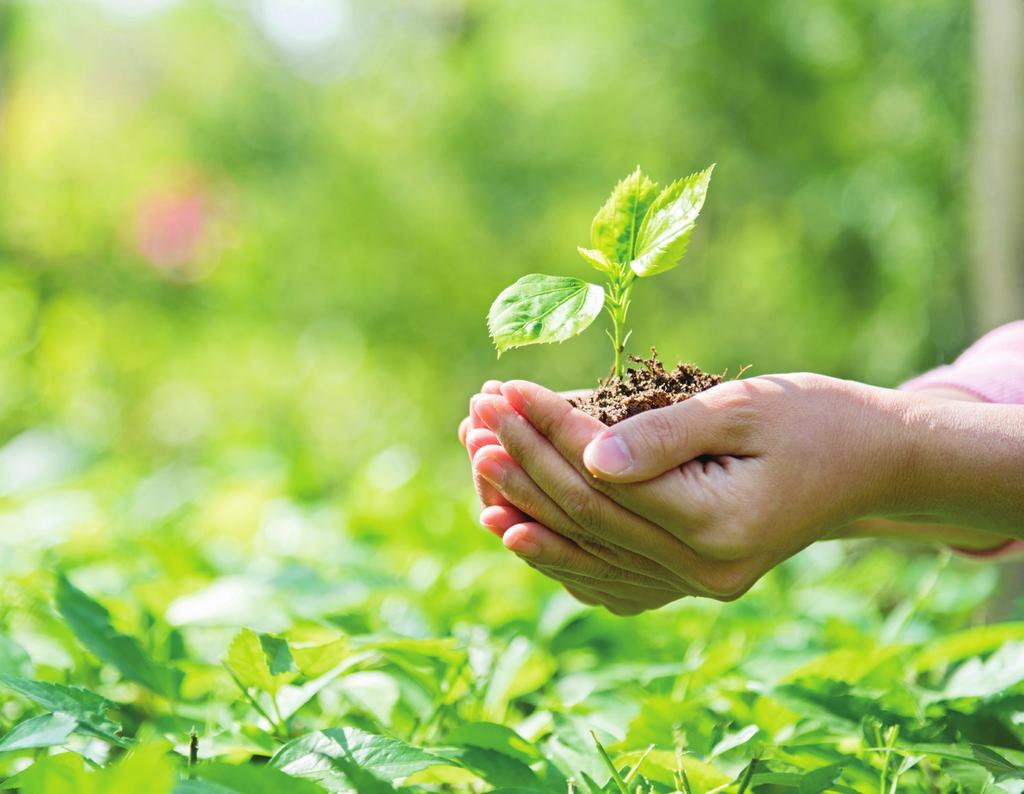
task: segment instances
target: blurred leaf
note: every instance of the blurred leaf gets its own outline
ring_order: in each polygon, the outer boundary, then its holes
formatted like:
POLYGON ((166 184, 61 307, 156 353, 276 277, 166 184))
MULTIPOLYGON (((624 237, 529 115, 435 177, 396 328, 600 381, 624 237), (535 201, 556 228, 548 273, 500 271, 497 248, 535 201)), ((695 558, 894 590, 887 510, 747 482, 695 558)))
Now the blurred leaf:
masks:
POLYGON ((273 695, 294 676, 288 674, 273 675, 270 668, 271 661, 259 635, 249 629, 242 629, 234 638, 229 646, 226 663, 244 687, 251 687, 273 695))
POLYGON ((983 698, 996 695, 1024 681, 1024 642, 1011 642, 1003 646, 988 659, 984 661, 978 658, 970 659, 957 669, 942 692, 945 698, 975 697, 983 698))
POLYGON ((488 328, 499 354, 513 348, 534 344, 562 342, 578 334, 590 325, 604 307, 604 288, 575 278, 531 274, 523 277, 500 293, 492 305, 488 317, 488 328))
POLYGON ((102 661, 113 666, 127 679, 143 685, 155 692, 169 698, 176 697, 183 676, 179 671, 159 665, 148 656, 135 638, 116 632, 110 621, 110 613, 102 606, 76 587, 62 574, 57 577, 56 601, 58 610, 72 631, 83 645, 102 661))
POLYGON ((17 725, 0 740, 0 752, 62 745, 75 730, 78 724, 74 718, 59 712, 39 716, 23 721, 17 725))
POLYGON ((267 658, 269 672, 273 675, 297 671, 287 641, 267 634, 259 634, 259 642, 267 658))
POLYGON ((651 205, 639 229, 633 259, 629 263, 632 270, 641 278, 662 273, 673 268, 679 264, 686 251, 707 193, 714 165, 704 170, 677 181, 665 188, 651 205))
POLYGON ((9 675, 25 677, 30 675, 32 666, 30 657, 25 650, 12 639, 4 634, 0 634, 0 675, 9 675))
POLYGON ((115 707, 113 703, 86 689, 39 681, 32 681, 11 676, 0 676, 0 684, 15 691, 51 712, 61 712, 75 719, 80 729, 85 732, 120 746, 126 746, 126 741, 119 736, 121 726, 106 718, 107 711, 115 707))
POLYGON ((512 729, 504 725, 486 722, 468 722, 459 726, 445 738, 446 744, 465 747, 469 746, 493 750, 528 764, 538 759, 539 755, 535 746, 527 742, 512 729))
POLYGON ((709 755, 709 760, 728 752, 746 743, 758 733, 759 729, 757 725, 749 725, 740 730, 725 736, 713 747, 709 755))
POLYGON ((591 230, 591 246, 602 253, 612 262, 626 265, 633 259, 638 232, 645 215, 658 193, 658 186, 643 173, 638 166, 632 173, 617 184, 609 198, 593 219, 591 230))
POLYGON ((274 792, 274 794, 316 794, 324 790, 313 782, 290 776, 272 767, 247 765, 232 765, 223 763, 210 762, 199 765, 194 771, 195 779, 178 784, 174 794, 185 792, 189 794, 249 794, 253 792, 274 792))
POLYGON ((308 734, 285 744, 271 759, 270 765, 296 777, 310 778, 329 786, 345 785, 345 780, 334 761, 338 759, 352 763, 375 776, 388 782, 405 777, 433 765, 450 763, 445 759, 413 747, 399 740, 364 732, 354 728, 333 728, 308 734))
POLYGON ((84 758, 76 753, 69 752, 41 758, 26 769, 0 783, 0 789, 16 789, 23 794, 97 794, 107 794, 107 792, 97 792, 94 779, 86 771, 84 758))
POLYGON ((913 663, 914 669, 918 671, 928 671, 973 656, 984 654, 997 649, 1007 643, 1013 641, 1024 642, 1024 622, 1017 622, 973 627, 944 637, 940 637, 929 643, 914 656, 913 663))

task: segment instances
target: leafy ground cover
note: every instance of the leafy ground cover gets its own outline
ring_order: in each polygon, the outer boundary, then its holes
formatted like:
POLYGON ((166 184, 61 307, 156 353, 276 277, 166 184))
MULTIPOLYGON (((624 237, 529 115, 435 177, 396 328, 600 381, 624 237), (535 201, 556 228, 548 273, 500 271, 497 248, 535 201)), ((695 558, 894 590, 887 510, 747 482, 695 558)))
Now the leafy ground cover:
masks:
MULTIPOLYGON (((540 583, 500 552, 479 552, 453 565, 444 555, 420 555, 413 563, 372 544, 339 534, 319 553, 293 556, 259 555, 242 566, 186 542, 134 548, 139 560, 127 582, 116 576, 106 548, 64 573, 38 569, 6 582, 0 656, 4 733, 0 741, 0 768, 6 787, 28 792, 128 792, 503 791, 507 792, 1020 791, 1023 787, 1024 623, 969 626, 995 587, 993 571, 928 553, 909 560, 895 549, 826 545, 787 564, 734 604, 690 600, 633 620, 586 608, 540 583)), ((292 534, 315 533, 322 515, 288 515, 292 534)))

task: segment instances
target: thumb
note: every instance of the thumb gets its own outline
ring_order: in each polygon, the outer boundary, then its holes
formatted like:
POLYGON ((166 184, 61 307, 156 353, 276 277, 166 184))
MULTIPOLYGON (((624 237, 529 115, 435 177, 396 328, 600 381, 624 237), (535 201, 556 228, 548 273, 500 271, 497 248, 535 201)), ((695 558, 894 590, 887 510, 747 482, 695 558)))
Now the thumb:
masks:
POLYGON ((699 456, 710 454, 718 455, 741 454, 736 442, 735 414, 731 417, 727 407, 728 401, 718 401, 708 394, 700 394, 675 404, 638 414, 603 431, 588 444, 584 451, 583 463, 596 478, 613 482, 626 483, 650 480, 699 456))

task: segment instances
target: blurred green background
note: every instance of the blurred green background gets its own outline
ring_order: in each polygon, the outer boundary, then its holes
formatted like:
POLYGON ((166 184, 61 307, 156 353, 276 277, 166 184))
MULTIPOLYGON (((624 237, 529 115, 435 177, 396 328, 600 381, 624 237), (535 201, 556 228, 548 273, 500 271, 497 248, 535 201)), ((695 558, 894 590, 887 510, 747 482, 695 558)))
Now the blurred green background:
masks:
MULTIPOLYGON (((0 539, 6 572, 38 577, 40 563, 93 562, 108 586, 159 567, 174 574, 175 549, 190 556, 157 606, 218 572, 245 568, 261 557, 332 561, 344 537, 357 537, 399 559, 375 570, 405 572, 428 550, 446 568, 495 545, 477 526, 466 462, 454 434, 469 397, 486 377, 527 377, 560 388, 591 384, 611 365, 608 342, 596 331, 559 347, 518 350, 496 361, 483 318, 495 293, 524 272, 582 273, 574 246, 587 240, 590 218, 616 182, 638 163, 661 182, 718 162, 711 194, 685 266, 635 295, 633 344, 716 371, 752 363, 754 373, 806 368, 888 385, 955 354, 968 338, 971 320, 963 303, 970 19, 964 3, 610 2, 268 0, 258 3, 107 0, 91 3, 9 3, 2 6, 0 169, 0 539)), ((520 586, 549 587, 515 568, 520 586)))

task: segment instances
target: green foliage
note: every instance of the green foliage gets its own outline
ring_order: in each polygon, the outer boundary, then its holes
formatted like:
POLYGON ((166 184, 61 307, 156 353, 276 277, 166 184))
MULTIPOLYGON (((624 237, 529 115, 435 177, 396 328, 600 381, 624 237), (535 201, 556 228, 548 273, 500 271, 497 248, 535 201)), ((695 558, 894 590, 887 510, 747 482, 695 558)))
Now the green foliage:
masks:
POLYGON ((676 182, 659 191, 658 186, 638 168, 615 186, 611 195, 593 219, 591 230, 591 249, 576 248, 586 262, 609 277, 606 289, 577 279, 533 274, 523 277, 500 293, 488 313, 488 328, 499 354, 511 348, 540 343, 562 342, 580 333, 592 323, 603 307, 607 309, 612 322, 611 338, 615 355, 614 373, 620 377, 625 374, 624 354, 629 335, 625 326, 634 278, 655 275, 676 267, 684 255, 706 196, 714 166, 676 182))
MULTIPOLYGON (((325 47, 281 34, 278 3, 0 3, 0 680, 0 778, 8 789, 60 794, 324 790, 278 765, 285 746, 318 778, 358 790, 556 792, 612 791, 611 775, 589 734, 594 731, 631 791, 736 792, 756 756, 747 794, 820 788, 869 792, 1019 791, 1022 686, 1016 666, 1024 623, 982 624, 1003 608, 992 566, 955 560, 939 574, 932 551, 818 543, 729 606, 689 599, 628 621, 577 604, 482 533, 454 427, 482 378, 529 376, 559 389, 586 386, 607 355, 599 334, 581 336, 569 358, 526 348, 497 362, 479 327, 479 307, 526 271, 561 273, 594 196, 638 161, 665 175, 716 159, 715 192, 691 241, 686 279, 665 279, 629 318, 638 335, 715 368, 753 361, 761 372, 809 368, 890 386, 969 342, 964 284, 970 18, 966 3, 789 3, 572 0, 560 3, 348 1, 325 47), (196 729, 199 760, 189 767, 189 732, 196 729)), ((588 241, 584 260, 606 279, 614 259, 588 241)))

